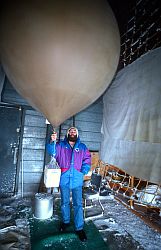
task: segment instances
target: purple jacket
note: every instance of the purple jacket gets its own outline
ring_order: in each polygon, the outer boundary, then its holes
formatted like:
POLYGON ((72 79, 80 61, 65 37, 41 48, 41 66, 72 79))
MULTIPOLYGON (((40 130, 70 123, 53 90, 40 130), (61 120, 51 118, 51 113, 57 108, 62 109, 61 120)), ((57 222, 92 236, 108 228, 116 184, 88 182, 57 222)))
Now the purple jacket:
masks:
POLYGON ((79 186, 83 184, 83 174, 87 174, 90 169, 91 163, 91 155, 85 144, 81 143, 79 137, 78 138, 73 148, 70 145, 67 140, 67 136, 63 141, 57 142, 56 144, 52 142, 52 143, 47 144, 47 150, 50 155, 55 155, 56 160, 61 168, 62 174, 61 178, 60 185, 68 185, 68 184, 73 188, 77 186, 79 186))

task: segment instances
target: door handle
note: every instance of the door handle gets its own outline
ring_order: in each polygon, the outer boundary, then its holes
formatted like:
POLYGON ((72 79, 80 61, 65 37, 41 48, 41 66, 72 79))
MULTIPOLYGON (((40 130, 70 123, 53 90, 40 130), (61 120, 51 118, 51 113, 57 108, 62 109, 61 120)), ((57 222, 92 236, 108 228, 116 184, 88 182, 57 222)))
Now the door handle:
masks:
POLYGON ((18 147, 15 147, 14 150, 14 155, 13 164, 16 164, 17 162, 17 157, 18 147))

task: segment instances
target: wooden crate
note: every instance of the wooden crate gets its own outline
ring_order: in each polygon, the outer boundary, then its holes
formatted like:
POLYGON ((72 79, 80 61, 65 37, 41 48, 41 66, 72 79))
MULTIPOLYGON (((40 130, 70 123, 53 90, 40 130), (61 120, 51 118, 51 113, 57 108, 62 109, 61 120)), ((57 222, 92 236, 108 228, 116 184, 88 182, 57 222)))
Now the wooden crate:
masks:
POLYGON ((88 174, 89 175, 85 175, 84 177, 84 180, 90 180, 92 172, 98 165, 99 159, 99 152, 91 152, 91 168, 88 174))

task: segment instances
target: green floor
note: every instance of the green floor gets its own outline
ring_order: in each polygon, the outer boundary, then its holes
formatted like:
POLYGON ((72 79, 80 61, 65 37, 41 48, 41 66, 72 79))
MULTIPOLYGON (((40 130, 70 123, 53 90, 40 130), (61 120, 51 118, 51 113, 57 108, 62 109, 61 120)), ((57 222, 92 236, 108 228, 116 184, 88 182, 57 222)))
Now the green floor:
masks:
POLYGON ((40 220, 33 218, 30 219, 31 244, 31 250, 66 250, 91 250, 95 249, 99 250, 107 250, 109 249, 107 245, 103 240, 99 232, 95 226, 92 221, 85 223, 85 228, 84 228, 87 235, 88 240, 84 243, 80 241, 78 237, 74 232, 73 222, 66 233, 60 233, 59 230, 60 223, 61 219, 59 211, 60 211, 59 207, 57 207, 52 218, 50 219, 44 220, 40 220), (58 213, 55 212, 58 211, 58 213))

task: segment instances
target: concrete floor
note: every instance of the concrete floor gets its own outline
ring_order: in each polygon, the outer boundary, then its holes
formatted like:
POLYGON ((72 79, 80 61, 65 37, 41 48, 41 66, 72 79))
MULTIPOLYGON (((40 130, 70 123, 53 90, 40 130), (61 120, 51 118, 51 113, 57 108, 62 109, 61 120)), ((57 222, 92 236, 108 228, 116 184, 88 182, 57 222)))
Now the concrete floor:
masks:
MULTIPOLYGON (((109 246, 109 250, 133 250, 137 249, 154 250, 161 250, 161 234, 157 232, 152 228, 148 226, 138 217, 130 211, 119 202, 115 200, 113 195, 110 195, 101 197, 102 204, 104 205, 105 211, 103 216, 99 216, 100 208, 96 199, 94 202, 94 206, 87 209, 87 216, 86 221, 92 219, 94 223, 98 229, 104 240, 109 246)), ((30 198, 26 198, 22 199, 18 197, 7 199, 1 199, 0 202, 0 249, 3 250, 13 249, 22 250, 30 250, 30 239, 28 219, 32 214, 32 201, 30 198)))
MULTIPOLYGON (((108 244, 110 246, 110 250, 132 250, 136 249, 155 250, 161 250, 161 234, 157 232, 157 231, 150 227, 141 219, 116 200, 114 198, 111 194, 110 196, 102 198, 102 203, 105 209, 104 215, 100 218, 94 217, 92 219, 94 223, 97 227, 101 234, 103 238, 108 244)), ((96 209, 89 208, 89 216, 96 214, 96 210, 100 209, 96 201, 96 209)))

